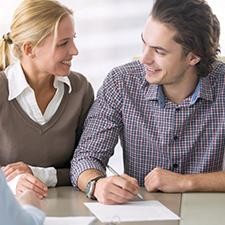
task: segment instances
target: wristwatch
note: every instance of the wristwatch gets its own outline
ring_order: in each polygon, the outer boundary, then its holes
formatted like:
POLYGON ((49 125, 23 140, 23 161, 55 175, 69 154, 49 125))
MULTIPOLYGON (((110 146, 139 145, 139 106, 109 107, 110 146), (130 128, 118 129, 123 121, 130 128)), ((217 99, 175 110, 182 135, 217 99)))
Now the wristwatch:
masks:
POLYGON ((95 178, 90 180, 87 185, 84 191, 84 192, 87 198, 88 197, 90 199, 96 200, 95 196, 94 195, 95 187, 98 180, 102 178, 105 178, 105 176, 101 175, 102 176, 98 176, 95 178))

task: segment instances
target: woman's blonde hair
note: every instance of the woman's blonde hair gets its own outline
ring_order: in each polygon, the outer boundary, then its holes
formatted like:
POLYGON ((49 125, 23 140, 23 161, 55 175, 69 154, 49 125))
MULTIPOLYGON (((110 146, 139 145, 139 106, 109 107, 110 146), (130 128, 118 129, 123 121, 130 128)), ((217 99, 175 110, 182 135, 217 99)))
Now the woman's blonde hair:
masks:
POLYGON ((69 9, 55 0, 23 0, 15 12, 11 26, 11 31, 0 38, 0 71, 5 69, 7 66, 13 62, 13 57, 20 59, 22 55, 21 48, 25 41, 30 41, 33 47, 38 46, 43 39, 45 39, 51 32, 55 35, 60 21, 63 16, 67 15, 71 15, 74 13, 69 9))

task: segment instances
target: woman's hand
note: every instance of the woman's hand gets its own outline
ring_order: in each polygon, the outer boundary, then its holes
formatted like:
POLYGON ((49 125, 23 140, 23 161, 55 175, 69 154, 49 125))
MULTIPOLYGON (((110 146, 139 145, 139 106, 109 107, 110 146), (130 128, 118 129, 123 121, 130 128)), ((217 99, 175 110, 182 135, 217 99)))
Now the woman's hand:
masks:
POLYGON ((27 173, 23 174, 22 174, 19 179, 16 188, 16 195, 19 196, 23 193, 27 191, 27 190, 31 190, 34 191, 38 198, 41 199, 47 196, 48 188, 43 182, 36 177, 31 174, 27 173))
POLYGON ((10 181, 16 177, 18 175, 26 173, 33 174, 32 171, 28 165, 22 162, 15 162, 17 163, 13 163, 6 165, 8 166, 2 167, 2 171, 3 171, 7 181, 9 182, 10 181))

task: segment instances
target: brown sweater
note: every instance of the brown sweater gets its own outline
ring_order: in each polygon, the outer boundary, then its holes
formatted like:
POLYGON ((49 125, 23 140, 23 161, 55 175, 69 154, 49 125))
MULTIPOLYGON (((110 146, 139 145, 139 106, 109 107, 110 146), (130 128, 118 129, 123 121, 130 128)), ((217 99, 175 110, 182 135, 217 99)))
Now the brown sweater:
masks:
POLYGON ((72 158, 74 150, 78 143, 81 133, 83 123, 89 109, 93 101, 93 89, 84 76, 73 72, 68 76, 72 86, 72 91, 69 95, 67 85, 65 85, 65 93, 60 105, 53 117, 45 125, 40 125, 32 120, 22 109, 16 100, 8 101, 8 82, 4 72, 0 72, 0 167, 11 163, 21 161, 33 166, 48 167, 54 166, 57 170, 57 177, 58 181, 57 186, 62 185, 70 185, 69 173, 70 161, 72 158))

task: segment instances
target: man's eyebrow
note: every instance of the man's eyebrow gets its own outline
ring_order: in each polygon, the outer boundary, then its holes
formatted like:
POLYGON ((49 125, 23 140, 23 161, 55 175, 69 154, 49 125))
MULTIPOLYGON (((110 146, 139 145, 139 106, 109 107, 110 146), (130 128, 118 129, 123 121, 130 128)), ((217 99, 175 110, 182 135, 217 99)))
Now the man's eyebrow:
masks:
MULTIPOLYGON (((167 53, 170 52, 164 48, 160 46, 154 46, 148 45, 149 47, 155 49, 163 51, 167 53)), ((147 45, 146 41, 144 40, 143 33, 141 33, 141 38, 143 43, 147 45)))
POLYGON ((146 44, 146 41, 144 40, 143 33, 141 33, 141 38, 143 43, 146 44))

